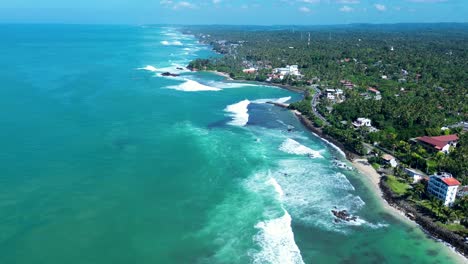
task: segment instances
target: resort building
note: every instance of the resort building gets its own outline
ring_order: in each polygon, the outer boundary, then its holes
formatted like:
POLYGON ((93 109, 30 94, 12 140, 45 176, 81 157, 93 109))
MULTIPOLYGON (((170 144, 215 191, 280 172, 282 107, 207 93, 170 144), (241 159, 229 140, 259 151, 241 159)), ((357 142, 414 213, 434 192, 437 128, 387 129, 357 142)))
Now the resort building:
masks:
POLYGON ((371 124, 371 120, 367 118, 358 118, 354 123, 353 121, 353 125, 356 127, 369 127, 373 126, 371 124))
POLYGON ((422 172, 416 169, 409 168, 405 168, 404 171, 405 173, 413 179, 413 183, 416 183, 422 180, 422 179, 427 175, 422 172))
POLYGON ((453 135, 437 136, 433 137, 425 136, 417 138, 418 141, 423 145, 433 150, 443 152, 447 154, 450 150, 450 147, 456 147, 457 144, 459 139, 457 135, 455 134, 451 134, 453 135))
POLYGON ((437 199, 442 200, 445 206, 450 206, 454 203, 460 182, 452 177, 451 173, 441 172, 430 176, 430 177, 427 189, 428 193, 437 199))
POLYGON ((286 67, 282 68, 276 68, 274 69, 274 73, 278 74, 281 76, 280 79, 283 79, 284 76, 288 75, 300 77, 301 75, 298 68, 298 65, 287 65, 286 67))
POLYGON ((398 164, 396 160, 392 155, 388 154, 384 154, 383 156, 382 154, 382 158, 385 162, 386 163, 390 165, 390 166, 394 168, 397 167, 398 164))

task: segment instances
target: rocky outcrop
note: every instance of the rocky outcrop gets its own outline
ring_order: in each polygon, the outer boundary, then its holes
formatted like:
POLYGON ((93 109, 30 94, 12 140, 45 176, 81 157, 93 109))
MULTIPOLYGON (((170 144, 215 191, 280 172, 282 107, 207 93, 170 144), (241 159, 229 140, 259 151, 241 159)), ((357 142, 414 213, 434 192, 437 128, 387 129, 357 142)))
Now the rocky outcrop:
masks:
POLYGON ((379 184, 383 194, 383 198, 392 206, 404 213, 417 223, 427 232, 432 236, 436 238, 444 241, 448 243, 454 247, 457 251, 465 256, 468 256, 468 245, 463 237, 440 226, 435 223, 430 217, 426 216, 422 210, 417 208, 408 202, 404 198, 395 195, 385 181, 385 177, 382 178, 379 184))

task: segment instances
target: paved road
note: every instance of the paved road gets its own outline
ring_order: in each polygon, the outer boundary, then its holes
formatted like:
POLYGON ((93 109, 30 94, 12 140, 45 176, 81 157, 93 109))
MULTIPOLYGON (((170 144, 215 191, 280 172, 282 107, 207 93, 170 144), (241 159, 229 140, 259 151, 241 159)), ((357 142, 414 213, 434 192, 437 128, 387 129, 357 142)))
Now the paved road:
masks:
POLYGON ((311 101, 311 106, 314 114, 320 119, 327 125, 329 125, 328 121, 316 110, 316 106, 318 103, 319 95, 320 97, 321 93, 320 89, 316 88, 314 88, 316 92, 314 95, 312 100, 311 101))

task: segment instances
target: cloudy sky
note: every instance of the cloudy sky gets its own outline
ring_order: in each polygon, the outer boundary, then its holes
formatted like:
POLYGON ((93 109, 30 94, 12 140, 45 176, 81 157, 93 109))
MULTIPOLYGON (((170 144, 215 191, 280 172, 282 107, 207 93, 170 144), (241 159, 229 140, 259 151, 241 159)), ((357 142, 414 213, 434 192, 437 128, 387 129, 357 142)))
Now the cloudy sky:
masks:
POLYGON ((258 25, 307 24, 313 25, 322 24, 371 23, 426 22, 468 22, 468 0, 179 0, 82 0, 78 1, 64 0, 14 0, 10 1, 0 1, 0 23, 85 23, 100 24, 104 23, 121 24, 254 24, 258 25))

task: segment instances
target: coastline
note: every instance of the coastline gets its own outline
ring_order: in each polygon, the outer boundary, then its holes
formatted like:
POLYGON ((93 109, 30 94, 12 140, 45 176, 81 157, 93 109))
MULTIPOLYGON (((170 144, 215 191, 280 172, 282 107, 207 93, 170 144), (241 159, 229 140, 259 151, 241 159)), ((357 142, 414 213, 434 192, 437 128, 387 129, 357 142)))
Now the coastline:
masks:
MULTIPOLYGON (((466 263, 468 259, 461 248, 454 245, 446 240, 442 239, 440 235, 433 230, 424 227, 425 225, 416 219, 411 219, 406 215, 407 211, 404 210, 389 199, 388 195, 386 195, 382 187, 381 175, 369 164, 366 158, 361 157, 357 154, 346 149, 342 143, 334 138, 326 134, 319 128, 314 125, 313 122, 296 110, 291 110, 294 114, 307 129, 318 137, 334 147, 339 149, 344 153, 347 160, 351 162, 361 175, 363 175, 362 180, 369 190, 374 194, 382 208, 384 210, 405 224, 420 228, 423 232, 427 234, 433 239, 444 244, 444 246, 453 256, 455 263, 466 263)), ((250 81, 234 80, 236 82, 243 83, 256 83, 262 85, 274 86, 279 88, 298 93, 304 93, 304 90, 294 87, 286 85, 268 83, 256 81, 250 81)), ((214 72, 215 74, 229 78, 228 80, 232 80, 226 73, 214 72)), ((273 104, 280 107, 286 108, 284 105, 273 104)))
POLYGON ((226 80, 230 81, 234 81, 234 79, 232 79, 228 73, 216 71, 207 71, 205 72, 209 72, 222 77, 226 78, 226 80))
POLYGON ((454 261, 457 263, 464 263, 468 260, 461 247, 459 247, 447 241, 447 239, 442 239, 440 235, 433 229, 425 228, 426 223, 423 223, 417 218, 413 220, 406 216, 407 211, 404 210, 395 203, 391 201, 382 188, 381 175, 369 164, 367 159, 359 156, 358 154, 346 150, 343 144, 332 137, 322 132, 320 128, 315 127, 312 122, 298 111, 294 109, 293 113, 309 131, 316 135, 321 139, 343 151, 348 161, 350 161, 363 177, 361 179, 368 188, 375 196, 378 200, 378 202, 386 212, 390 213, 394 217, 406 224, 419 228, 433 239, 444 244, 445 248, 454 256, 454 261))

